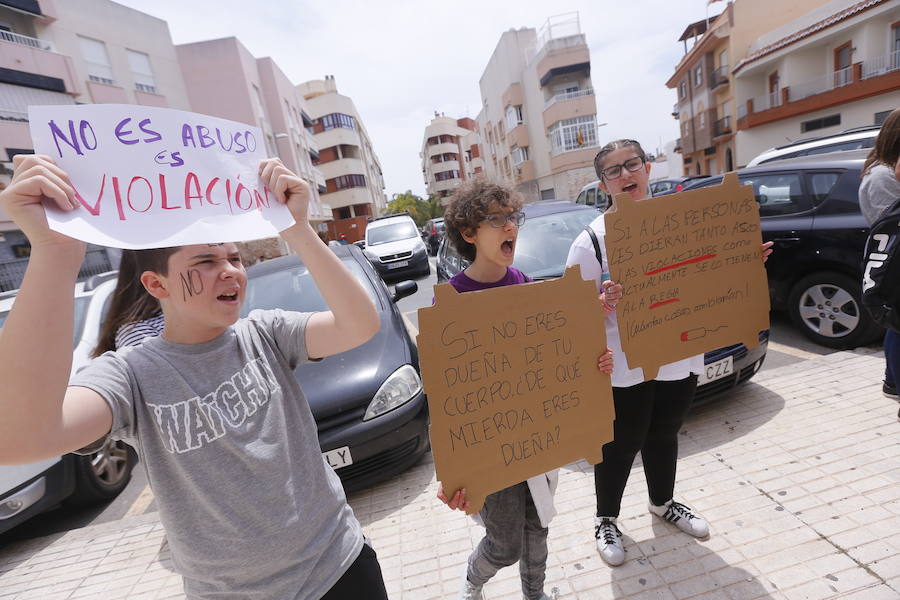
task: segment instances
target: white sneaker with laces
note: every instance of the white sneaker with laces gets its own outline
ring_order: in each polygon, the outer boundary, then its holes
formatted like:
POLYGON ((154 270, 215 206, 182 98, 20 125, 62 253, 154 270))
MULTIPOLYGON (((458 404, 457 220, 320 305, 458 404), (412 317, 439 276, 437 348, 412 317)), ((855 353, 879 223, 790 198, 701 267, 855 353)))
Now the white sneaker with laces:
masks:
POLYGON ((649 508, 650 512, 673 524, 686 533, 695 537, 704 538, 709 535, 709 527, 707 521, 687 506, 683 504, 671 500, 661 506, 657 506, 650 503, 649 508))
POLYGON ((482 591, 482 586, 477 586, 469 581, 467 576, 468 570, 468 564, 465 564, 461 581, 460 592, 458 596, 458 600, 485 600, 482 591))
POLYGON ((617 566, 622 564, 625 560, 625 550, 623 544, 621 531, 617 527, 615 517, 595 517, 595 534, 597 549, 603 561, 612 566, 617 566))

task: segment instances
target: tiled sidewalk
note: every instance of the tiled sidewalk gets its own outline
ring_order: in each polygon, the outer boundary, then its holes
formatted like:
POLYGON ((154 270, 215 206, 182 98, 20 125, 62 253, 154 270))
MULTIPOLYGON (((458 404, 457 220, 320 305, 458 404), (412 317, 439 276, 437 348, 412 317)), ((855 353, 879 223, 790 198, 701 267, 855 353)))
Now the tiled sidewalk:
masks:
MULTIPOLYGON (((712 536, 706 541, 695 540, 647 514, 643 472, 638 463, 627 488, 620 523, 626 538, 627 562, 614 570, 604 565, 594 549, 592 531, 594 497, 592 467, 582 462, 563 467, 557 501, 559 515, 551 525, 547 591, 555 590, 561 598, 598 599, 669 599, 848 598, 874 600, 900 598, 900 428, 896 404, 881 396, 882 357, 842 352, 762 373, 728 399, 693 410, 682 433, 677 497, 696 508, 711 522, 712 536)), ((171 570, 165 538, 154 513, 13 545, 0 551, 0 600, 127 599, 182 598, 180 579, 171 570)), ((351 497, 351 503, 379 554, 391 599, 454 598, 465 558, 480 538, 483 531, 464 515, 449 511, 435 499, 436 488, 430 459, 392 481, 351 497)), ((502 570, 484 589, 489 599, 520 599, 517 567, 502 570)))

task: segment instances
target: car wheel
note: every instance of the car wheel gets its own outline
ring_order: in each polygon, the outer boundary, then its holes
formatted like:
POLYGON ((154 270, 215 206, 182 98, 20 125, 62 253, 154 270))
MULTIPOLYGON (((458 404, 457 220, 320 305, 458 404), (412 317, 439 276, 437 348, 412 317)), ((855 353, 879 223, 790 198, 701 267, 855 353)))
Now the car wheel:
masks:
POLYGON ((75 491, 66 502, 77 505, 86 505, 113 499, 125 488, 130 480, 132 470, 137 461, 137 456, 134 450, 125 443, 107 438, 100 450, 90 455, 77 457, 75 469, 76 475, 75 491))
POLYGON ((861 283, 843 274, 834 272, 820 272, 804 277, 793 286, 789 299, 789 311, 793 322, 808 338, 817 343, 831 348, 842 349, 854 348, 872 341, 878 336, 879 331, 877 326, 862 306, 860 298, 861 283))

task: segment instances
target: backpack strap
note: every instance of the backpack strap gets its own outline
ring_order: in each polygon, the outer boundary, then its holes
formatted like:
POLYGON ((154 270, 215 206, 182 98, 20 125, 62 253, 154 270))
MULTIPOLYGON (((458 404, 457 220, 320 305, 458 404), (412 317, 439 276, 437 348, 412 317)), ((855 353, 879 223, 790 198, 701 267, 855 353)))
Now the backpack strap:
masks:
POLYGON ((602 254, 598 238, 596 234, 590 226, 586 226, 585 229, 589 235, 591 239, 594 249, 596 258, 601 266, 602 271, 602 254))

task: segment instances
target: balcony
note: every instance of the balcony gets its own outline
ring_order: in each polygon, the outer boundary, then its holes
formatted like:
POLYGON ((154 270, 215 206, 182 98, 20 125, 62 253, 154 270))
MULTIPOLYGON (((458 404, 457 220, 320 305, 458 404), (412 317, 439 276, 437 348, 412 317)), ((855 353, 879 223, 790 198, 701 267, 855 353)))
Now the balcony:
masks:
POLYGON ((900 90, 900 52, 895 51, 870 60, 854 64, 850 67, 832 72, 824 76, 783 87, 779 92, 748 100, 745 105, 737 105, 737 129, 741 130, 878 95, 900 90))
POLYGON ((720 91, 726 89, 730 83, 729 78, 729 68, 726 64, 725 66, 721 66, 712 71, 709 76, 709 89, 716 91, 720 91))
POLYGON ((521 147, 525 147, 529 146, 529 140, 527 128, 522 122, 509 131, 506 137, 506 140, 509 147, 516 146, 521 147))
POLYGON ((71 94, 79 94, 79 89, 75 82, 74 69, 71 58, 55 52, 53 44, 47 41, 6 31, 0 30, 0 69, 8 70, 0 80, 5 83, 71 94))
POLYGON ((548 128, 559 121, 596 113, 596 106, 593 88, 569 93, 558 94, 547 100, 543 113, 544 128, 548 128))
POLYGON ((533 161, 529 160, 526 160, 522 162, 514 165, 515 179, 516 183, 519 183, 535 179, 535 171, 533 161))
POLYGON ((729 135, 733 133, 730 115, 718 120, 713 123, 713 139, 714 139, 729 135))
POLYGON ((439 143, 428 146, 427 151, 429 157, 438 155, 442 155, 446 153, 455 154, 459 154, 459 147, 457 143, 439 143))
POLYGON ((566 74, 581 72, 590 74, 590 60, 589 51, 584 34, 578 34, 561 38, 549 40, 537 55, 537 72, 541 87, 545 86, 555 77, 566 74))
POLYGON ((674 118, 677 119, 680 117, 680 108, 679 110, 680 103, 675 103, 673 107, 672 113, 671 113, 674 118))
POLYGON ((521 84, 517 82, 513 82, 502 95, 501 102, 503 107, 512 106, 520 106, 524 104, 524 96, 521 84))
POLYGON ((551 157, 550 162, 551 172, 555 174, 575 168, 588 167, 593 167, 593 159, 599 148, 599 143, 595 143, 570 150, 551 151, 551 157))

